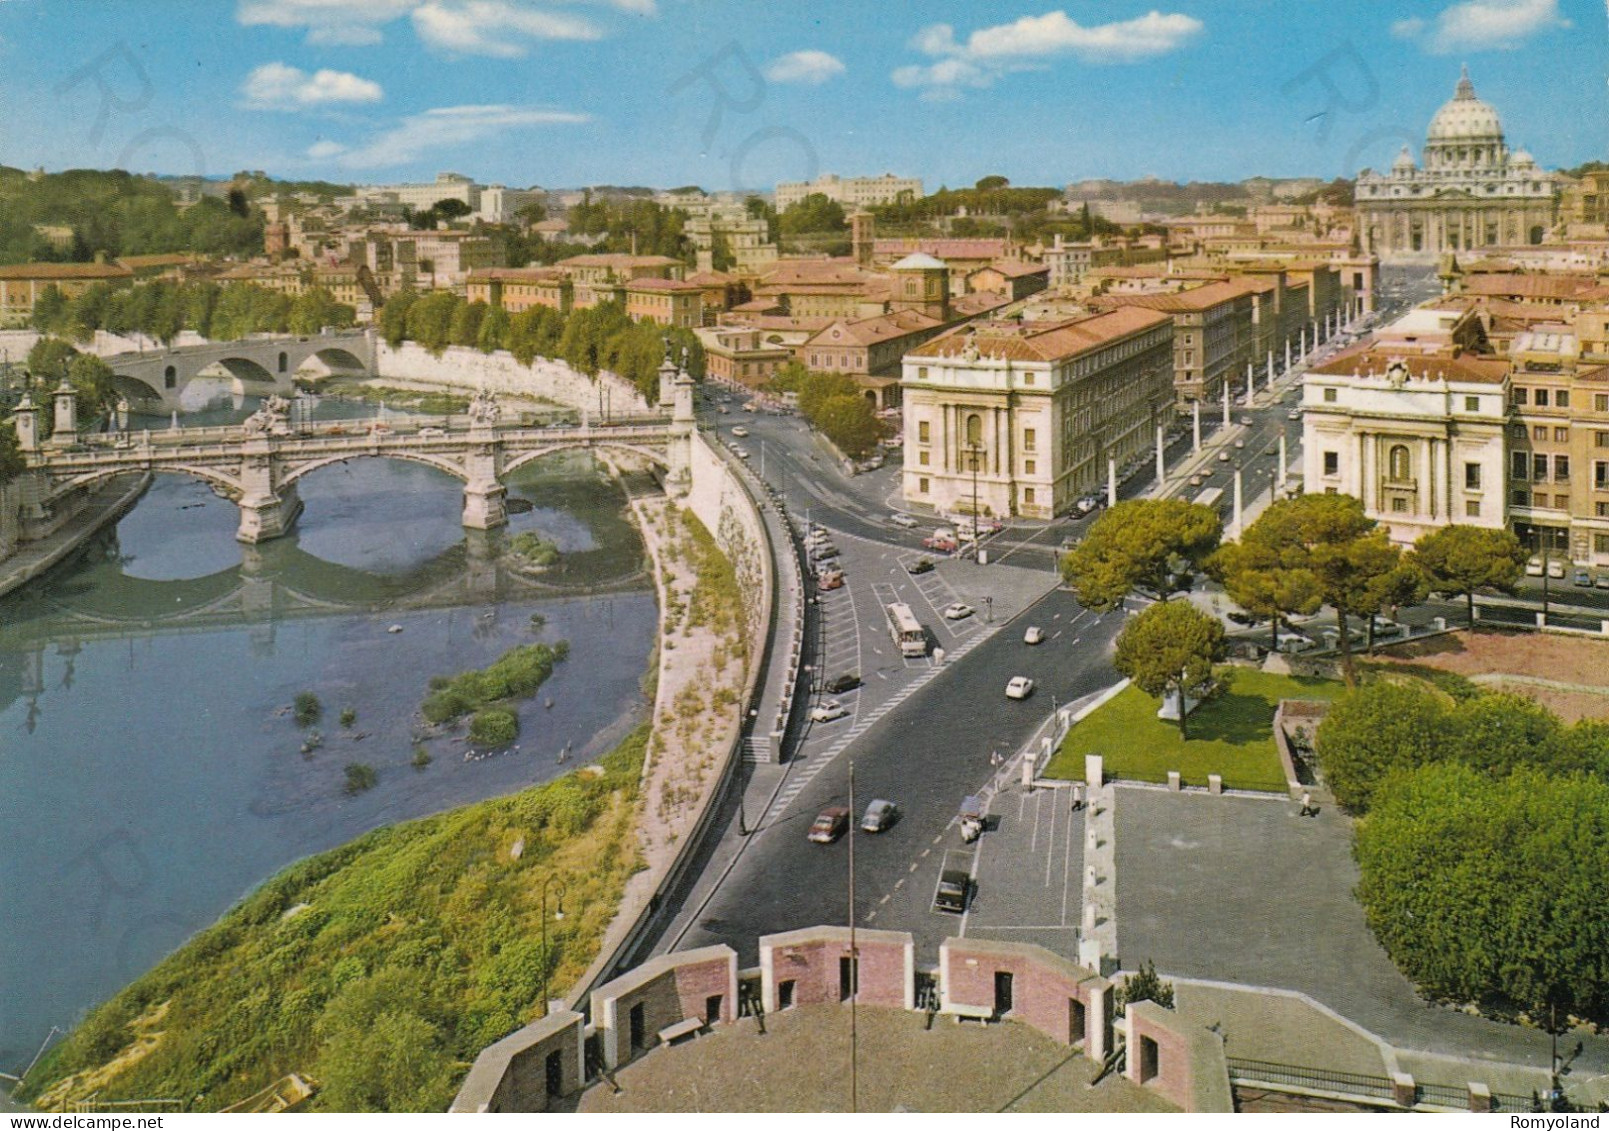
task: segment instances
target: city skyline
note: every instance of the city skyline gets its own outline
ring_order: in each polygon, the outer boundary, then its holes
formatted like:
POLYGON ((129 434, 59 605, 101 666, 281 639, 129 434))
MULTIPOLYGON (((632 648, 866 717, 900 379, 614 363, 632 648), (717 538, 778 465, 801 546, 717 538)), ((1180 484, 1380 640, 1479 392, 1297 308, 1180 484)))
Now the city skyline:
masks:
POLYGON ((216 177, 258 168, 280 178, 365 183, 428 180, 443 168, 510 185, 698 184, 711 191, 759 190, 826 172, 920 176, 929 191, 999 173, 1018 183, 1057 184, 1089 178, 1235 181, 1251 176, 1349 178, 1365 167, 1384 168, 1404 144, 1418 153, 1425 122, 1452 93, 1461 63, 1502 117, 1511 146, 1528 148, 1544 167, 1569 167, 1609 153, 1603 122, 1605 60, 1604 9, 1585 0, 1460 0, 1347 10, 1182 0, 1156 5, 1112 2, 1008 9, 958 1, 889 12, 823 2, 792 13, 704 0, 241 0, 233 5, 160 4, 162 36, 152 35, 149 6, 9 4, 0 9, 0 95, 13 110, 0 163, 25 167, 89 167, 216 177))

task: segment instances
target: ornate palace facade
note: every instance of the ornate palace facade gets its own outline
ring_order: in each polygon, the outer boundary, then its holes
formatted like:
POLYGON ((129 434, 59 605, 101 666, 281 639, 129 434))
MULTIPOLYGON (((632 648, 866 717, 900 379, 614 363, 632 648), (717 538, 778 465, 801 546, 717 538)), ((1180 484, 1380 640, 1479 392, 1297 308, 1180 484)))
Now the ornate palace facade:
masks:
POLYGON ((1356 205, 1365 249, 1387 262, 1433 262, 1444 253, 1540 243, 1558 220, 1560 187, 1557 175, 1540 169, 1525 150, 1509 151, 1496 110, 1476 96, 1466 71, 1461 77, 1452 100, 1443 105, 1430 122, 1421 168, 1405 147, 1387 174, 1365 169, 1356 180, 1356 205))

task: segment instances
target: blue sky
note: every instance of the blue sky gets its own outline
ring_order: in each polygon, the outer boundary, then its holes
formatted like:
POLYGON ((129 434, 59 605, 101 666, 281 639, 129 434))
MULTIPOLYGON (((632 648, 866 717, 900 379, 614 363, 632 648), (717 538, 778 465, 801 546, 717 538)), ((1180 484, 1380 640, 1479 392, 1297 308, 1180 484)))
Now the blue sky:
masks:
POLYGON ((1253 175, 1334 177, 1385 164, 1405 141, 1415 146, 1467 62, 1478 92, 1500 110, 1509 140, 1551 168, 1609 156, 1609 38, 1604 0, 1095 0, 1071 2, 800 0, 788 5, 751 0, 0 0, 0 163, 33 168, 103 167, 216 176, 250 167, 281 176, 372 182, 428 179, 444 168, 511 185, 700 184, 709 189, 754 189, 824 171, 920 175, 930 190, 1000 172, 1020 184, 1059 184, 1087 177, 1233 180, 1253 175))

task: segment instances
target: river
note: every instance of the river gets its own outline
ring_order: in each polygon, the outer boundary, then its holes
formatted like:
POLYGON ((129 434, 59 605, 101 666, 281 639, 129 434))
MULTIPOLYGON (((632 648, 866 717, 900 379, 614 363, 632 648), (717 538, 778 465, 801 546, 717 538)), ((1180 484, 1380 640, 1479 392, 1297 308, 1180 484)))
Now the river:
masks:
MULTIPOLYGON (((459 524, 462 485, 434 469, 400 461, 357 459, 312 473, 298 485, 305 508, 290 537, 249 548, 234 541, 237 509, 197 481, 164 474, 127 516, 48 577, 0 601, 0 1072, 20 1072, 54 1025, 66 1029, 281 867, 375 828, 545 781, 606 750, 648 711, 641 688, 653 644, 656 605, 621 487, 578 453, 523 469, 508 482, 515 513, 506 533, 465 532, 459 524), (518 749, 471 754, 450 735, 426 739, 429 765, 412 765, 428 678, 484 665, 518 643, 569 640, 571 653, 535 697, 522 703, 518 749), (533 578, 511 568, 501 550, 508 536, 533 528, 559 544, 559 569, 533 578), (300 691, 315 691, 324 705, 323 745, 306 756, 288 705, 300 691), (345 765, 372 765, 378 785, 353 797, 344 793, 345 765), (343 728, 338 714, 349 706, 357 719, 343 728)), ((326 400, 311 409, 315 418, 371 415, 372 407, 326 400)), ((254 406, 239 403, 185 418, 186 425, 239 419, 254 406)))

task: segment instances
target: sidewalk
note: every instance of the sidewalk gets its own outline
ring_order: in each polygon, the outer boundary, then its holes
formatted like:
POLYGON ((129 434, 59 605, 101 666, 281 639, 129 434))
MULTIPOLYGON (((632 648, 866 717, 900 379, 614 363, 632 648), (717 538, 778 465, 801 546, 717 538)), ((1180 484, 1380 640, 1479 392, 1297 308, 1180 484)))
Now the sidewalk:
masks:
POLYGON ((92 493, 80 512, 44 539, 22 544, 14 553, 0 561, 0 597, 20 588, 61 562, 101 529, 123 517, 138 501, 153 480, 149 472, 115 476, 92 493))

